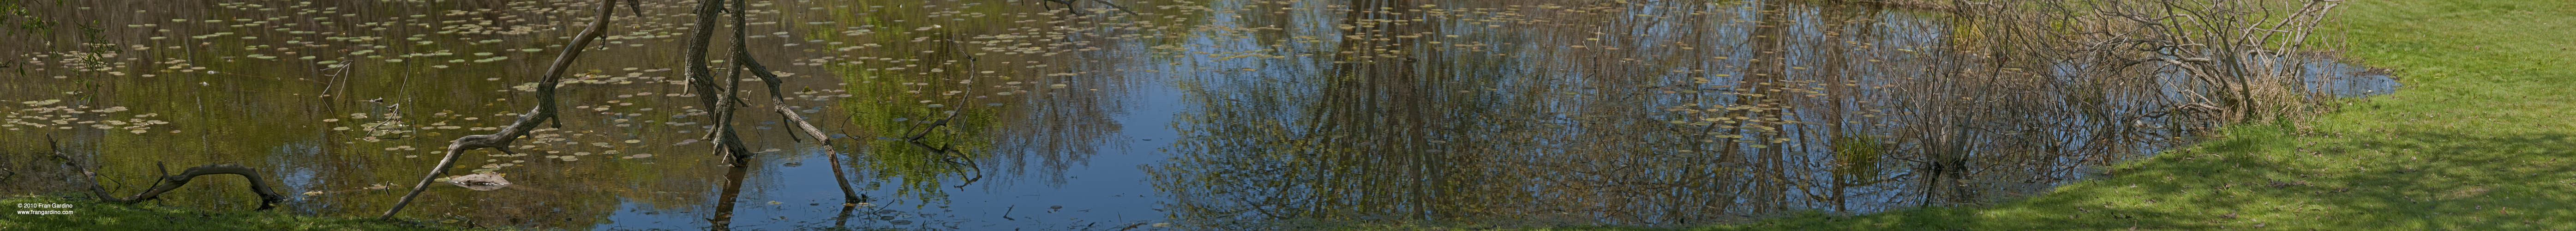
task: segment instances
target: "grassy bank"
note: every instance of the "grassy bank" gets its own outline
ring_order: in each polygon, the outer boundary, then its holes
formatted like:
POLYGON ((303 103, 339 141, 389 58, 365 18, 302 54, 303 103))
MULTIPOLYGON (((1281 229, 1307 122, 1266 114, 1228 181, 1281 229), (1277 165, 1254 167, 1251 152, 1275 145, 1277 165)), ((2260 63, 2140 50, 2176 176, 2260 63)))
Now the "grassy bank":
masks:
POLYGON ((355 217, 320 217, 304 216, 278 211, 211 211, 142 205, 103 203, 92 200, 73 200, 47 196, 12 196, 0 199, 0 205, 9 205, 15 211, 73 211, 73 214, 53 215, 32 215, 9 212, 6 219, 0 219, 0 230, 459 230, 463 228, 451 226, 425 226, 407 225, 355 217), (20 204, 53 204, 70 205, 72 208, 16 208, 20 204))
POLYGON ((2225 136, 2150 158, 2117 165, 2116 176, 2062 186, 2056 192, 2016 202, 1976 208, 1934 208, 1858 216, 1808 215, 1739 225, 1693 228, 1701 230, 2312 230, 2576 230, 2576 61, 2576 1, 2451 1, 2348 1, 2338 23, 2320 31, 2321 36, 2348 41, 2344 55, 2372 66, 2394 69, 2406 89, 2343 106, 2337 111, 2306 122, 2241 125, 2225 129, 2225 136))

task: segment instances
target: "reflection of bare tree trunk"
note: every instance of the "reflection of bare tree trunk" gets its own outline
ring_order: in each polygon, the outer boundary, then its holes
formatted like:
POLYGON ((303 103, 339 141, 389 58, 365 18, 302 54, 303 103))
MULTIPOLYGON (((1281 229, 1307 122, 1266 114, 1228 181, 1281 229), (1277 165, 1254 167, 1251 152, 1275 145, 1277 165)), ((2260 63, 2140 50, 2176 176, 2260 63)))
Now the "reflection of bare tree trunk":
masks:
MULTIPOLYGON (((1381 166, 1386 163, 1376 163, 1378 158, 1401 154, 1385 152, 1391 145, 1388 140, 1379 139, 1370 131, 1385 123, 1367 118, 1353 118, 1371 113, 1376 95, 1367 84, 1360 66, 1371 56, 1363 55, 1371 43, 1365 39, 1346 39, 1350 36, 1360 36, 1368 32, 1363 21, 1371 17, 1362 0, 1348 1, 1350 10, 1344 14, 1341 35, 1345 36, 1336 49, 1339 55, 1332 56, 1331 74, 1323 77, 1328 79, 1319 94, 1324 98, 1315 105, 1321 109, 1309 111, 1309 120, 1318 121, 1311 129, 1328 133, 1348 134, 1368 141, 1356 144, 1343 143, 1337 145, 1354 145, 1327 149, 1326 155, 1316 156, 1320 165, 1381 166), (1331 150, 1350 150, 1355 152, 1345 155, 1332 155, 1331 150)), ((1375 194, 1393 198, 1402 198, 1402 194, 1378 187, 1406 185, 1402 184, 1374 184, 1360 183, 1381 180, 1368 178, 1380 174, 1366 174, 1357 179, 1342 178, 1328 175, 1307 184, 1322 192, 1347 190, 1347 192, 1321 193, 1307 200, 1309 205, 1346 204, 1362 210, 1396 211, 1374 197, 1351 194, 1375 194)), ((1285 215, 1292 217, 1327 217, 1341 214, 1337 211, 1342 209, 1325 206, 1311 206, 1285 215)), ((1382 181, 1387 182, 1417 182, 1413 181, 1382 181)))
MULTIPOLYGON (((1852 5, 1830 4, 1821 7, 1820 15, 1824 16, 1818 24, 1826 35, 1816 53, 1824 59, 1816 68, 1826 88, 1824 94, 1842 97, 1826 97, 1823 103, 1806 106, 1810 109, 1820 109, 1827 134, 1822 137, 1830 143, 1848 137, 1866 136, 1870 135, 1865 125, 1847 122, 1855 118, 1846 117, 1856 112, 1848 110, 1863 107, 1849 102, 1864 91, 1855 85, 1849 84, 1862 80, 1860 67, 1873 64, 1869 62, 1859 62, 1852 57, 1855 53, 1852 44, 1842 41, 1875 41, 1877 30, 1849 30, 1848 26, 1859 24, 1880 12, 1879 5, 1873 4, 1852 5)), ((1859 168, 1851 166, 1874 166, 1874 164, 1857 162, 1875 162, 1877 158, 1834 158, 1834 168, 1830 184, 1829 199, 1835 212, 1849 212, 1849 186, 1860 186, 1852 182, 1868 180, 1861 176, 1875 176, 1876 168, 1859 168)), ((1879 146, 1875 142, 1857 145, 1879 146)), ((1876 139, 1854 139, 1862 141, 1873 141, 1876 139)), ((1837 149, 1834 157, 1842 157, 1837 149)))
POLYGON ((722 189, 714 217, 707 219, 711 222, 710 230, 730 230, 731 217, 735 215, 735 207, 748 172, 748 165, 736 165, 727 172, 726 186, 722 189))
MULTIPOLYGON (((1329 190, 1352 190, 1340 194, 1357 198, 1339 201, 1335 198, 1317 198, 1309 203, 1360 205, 1354 208, 1308 207, 1314 209, 1390 211, 1411 219, 1428 219, 1434 216, 1453 215, 1449 209, 1458 204, 1449 200, 1452 179, 1447 172, 1455 162, 1440 145, 1431 142, 1443 122, 1435 96, 1424 84, 1438 82, 1441 76, 1425 75, 1419 54, 1431 50, 1414 47, 1421 36, 1436 33, 1434 23, 1409 21, 1422 15, 1401 13, 1415 9, 1420 3, 1380 0, 1360 0, 1351 2, 1341 24, 1344 38, 1339 45, 1332 67, 1334 74, 1319 94, 1325 97, 1310 115, 1318 134, 1350 134, 1364 139, 1360 144, 1346 144, 1351 152, 1322 157, 1329 166, 1362 166, 1366 172, 1382 172, 1386 174, 1336 174, 1347 179, 1329 179, 1313 186, 1329 190), (1411 182, 1386 185, 1379 182, 1411 182)), ((1316 210, 1313 215, 1343 215, 1336 212, 1316 210)))
MULTIPOLYGON (((1786 94, 1772 91, 1782 87, 1779 81, 1787 68, 1785 36, 1789 36, 1786 26, 1794 24, 1786 14, 1787 5, 1775 2, 1764 2, 1758 15, 1748 43, 1752 56, 1743 69, 1743 84, 1734 103, 1741 105, 1762 105, 1780 103, 1771 94, 1786 94)), ((1788 174, 1780 148, 1757 148, 1753 151, 1759 155, 1752 165, 1762 167, 1760 180, 1773 182, 1765 183, 1753 183, 1759 187, 1748 200, 1765 206, 1753 208, 1752 213, 1767 213, 1785 210, 1787 188, 1792 182, 1783 182, 1788 174)), ((1730 112, 1732 116, 1748 118, 1767 117, 1758 113, 1736 110, 1730 112)), ((1761 133, 1760 129, 1746 129, 1743 125, 1732 129, 1731 134, 1761 133)), ((1761 134, 1747 135, 1756 144, 1762 143, 1774 138, 1761 134)), ((1746 119, 1743 124, 1750 125, 1760 124, 1758 119, 1746 119)), ((1727 152, 1732 156, 1742 148, 1726 147, 1727 152)), ((1769 116, 1776 119, 1779 112, 1769 116)))
MULTIPOLYGON (((1836 43, 1842 39, 1834 36, 1844 31, 1843 27, 1853 15, 1846 7, 1832 6, 1824 6, 1821 10, 1822 20, 1818 23, 1826 37, 1816 53, 1825 61, 1816 67, 1817 76, 1822 78, 1825 85, 1839 86, 1842 82, 1845 64, 1849 62, 1849 49, 1841 43, 1836 43)), ((1841 128, 1845 121, 1843 107, 1844 97, 1829 97, 1820 105, 1811 103, 1804 107, 1812 110, 1821 109, 1823 120, 1828 128, 1825 137, 1830 140, 1846 136, 1866 133, 1850 131, 1841 128)), ((1848 168, 1832 167, 1832 172, 1828 186, 1830 203, 1834 212, 1847 212, 1847 186, 1844 182, 1851 180, 1852 170, 1848 168)), ((1851 166, 1847 158, 1835 158, 1830 166, 1851 166)), ((1844 93, 1840 87, 1832 87, 1832 93, 1844 93)))
POLYGON ((857 206, 843 206, 838 215, 834 217, 834 227, 844 227, 847 225, 847 221, 854 215, 850 214, 857 209, 857 206))

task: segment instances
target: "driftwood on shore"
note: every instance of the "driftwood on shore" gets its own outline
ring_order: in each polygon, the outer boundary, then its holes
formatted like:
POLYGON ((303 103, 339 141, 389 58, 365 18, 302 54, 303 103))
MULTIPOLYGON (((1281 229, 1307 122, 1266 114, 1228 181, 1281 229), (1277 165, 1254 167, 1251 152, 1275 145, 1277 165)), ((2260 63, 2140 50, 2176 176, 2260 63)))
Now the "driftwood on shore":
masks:
POLYGON ((103 201, 117 203, 134 203, 156 199, 162 194, 183 186, 198 176, 221 174, 230 174, 243 176, 250 184, 250 189, 261 197, 261 205, 257 210, 265 210, 275 208, 284 201, 285 196, 277 193, 261 178, 255 169, 233 164, 211 164, 188 168, 178 175, 169 175, 166 166, 159 166, 162 175, 154 187, 131 196, 123 197, 114 197, 98 183, 96 173, 81 166, 73 159, 61 154, 59 147, 49 136, 49 144, 54 150, 51 154, 73 170, 78 171, 83 177, 96 198, 103 201))

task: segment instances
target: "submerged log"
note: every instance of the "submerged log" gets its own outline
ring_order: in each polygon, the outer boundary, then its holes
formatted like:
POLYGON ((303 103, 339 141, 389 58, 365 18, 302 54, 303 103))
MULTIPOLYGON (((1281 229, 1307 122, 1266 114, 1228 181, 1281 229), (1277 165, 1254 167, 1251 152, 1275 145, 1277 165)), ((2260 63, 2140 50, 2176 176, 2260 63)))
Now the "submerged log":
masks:
POLYGON ((500 174, 486 173, 479 173, 462 176, 451 177, 446 183, 455 185, 478 191, 487 191, 501 189, 512 184, 500 174))
POLYGON ((240 175, 250 182, 250 189, 261 197, 261 206, 257 209, 262 210, 274 208, 281 204, 285 197, 277 193, 262 180, 255 169, 233 164, 210 164, 189 168, 177 175, 169 175, 161 177, 161 181, 147 191, 125 198, 107 198, 102 193, 101 198, 112 202, 127 203, 134 203, 154 199, 161 194, 178 188, 189 182, 195 177, 204 175, 225 174, 240 175))

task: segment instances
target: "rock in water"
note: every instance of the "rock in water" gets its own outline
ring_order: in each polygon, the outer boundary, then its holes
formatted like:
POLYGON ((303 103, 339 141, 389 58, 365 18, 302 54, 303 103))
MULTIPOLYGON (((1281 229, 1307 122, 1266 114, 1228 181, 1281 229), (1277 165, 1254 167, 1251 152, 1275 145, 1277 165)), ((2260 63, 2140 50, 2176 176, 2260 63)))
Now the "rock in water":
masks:
POLYGON ((479 191, 483 191, 496 190, 512 184, 499 174, 485 173, 479 173, 464 176, 452 177, 447 183, 456 185, 479 191))

